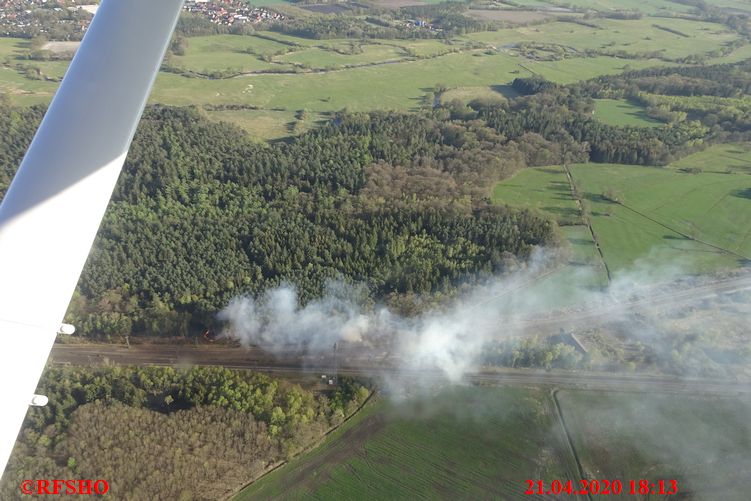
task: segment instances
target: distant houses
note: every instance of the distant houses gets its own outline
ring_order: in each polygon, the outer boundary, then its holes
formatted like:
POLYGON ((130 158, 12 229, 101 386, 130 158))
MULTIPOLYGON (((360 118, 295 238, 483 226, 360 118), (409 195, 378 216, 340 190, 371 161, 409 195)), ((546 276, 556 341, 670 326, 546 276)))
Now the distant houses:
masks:
MULTIPOLYGON (((83 33, 87 30, 98 5, 92 4, 91 0, 0 0, 0 36, 15 36, 30 37, 43 36, 50 39, 80 39, 83 33)), ((240 0, 187 0, 184 5, 184 11, 205 17, 213 23, 225 26, 250 23, 255 24, 276 21, 283 21, 287 19, 283 14, 263 7, 254 7, 240 0)))
POLYGON ((254 7, 244 2, 237 0, 189 0, 185 2, 184 10, 196 14, 204 16, 212 22, 220 25, 231 26, 235 24, 256 23, 285 20, 287 18, 283 14, 261 7, 254 7))

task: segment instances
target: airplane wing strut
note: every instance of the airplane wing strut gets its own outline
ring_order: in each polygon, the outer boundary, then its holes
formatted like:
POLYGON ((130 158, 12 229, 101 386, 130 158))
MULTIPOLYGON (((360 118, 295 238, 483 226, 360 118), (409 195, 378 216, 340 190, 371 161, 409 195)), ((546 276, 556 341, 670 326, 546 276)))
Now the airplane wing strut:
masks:
POLYGON ((4 470, 30 402, 44 402, 33 394, 58 331, 67 329, 62 320, 117 180, 136 128, 180 13, 183 0, 103 0, 0 206, 0 467, 4 470))

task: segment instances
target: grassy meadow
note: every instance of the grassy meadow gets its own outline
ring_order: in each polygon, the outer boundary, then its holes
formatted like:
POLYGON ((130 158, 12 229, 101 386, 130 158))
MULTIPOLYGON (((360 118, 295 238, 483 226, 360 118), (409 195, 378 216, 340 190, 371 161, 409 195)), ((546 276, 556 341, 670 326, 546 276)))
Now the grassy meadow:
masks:
MULTIPOLYGON (((751 220, 745 216, 749 210, 751 182, 746 174, 709 172, 689 173, 675 167, 663 168, 617 165, 584 164, 572 166, 572 173, 584 196, 592 205, 592 224, 610 269, 624 269, 641 259, 661 261, 669 255, 674 255, 669 261, 692 270, 705 271, 738 264, 742 257, 751 257, 751 220), (602 195, 606 190, 614 190, 622 204, 617 204, 604 199, 602 195)), ((689 156, 684 162, 702 162, 689 156)), ((703 152, 702 156, 708 159, 708 152, 703 152)))
POLYGON ((597 99, 595 102, 595 117, 599 120, 607 124, 617 126, 652 127, 656 127, 662 125, 662 123, 647 116, 645 112, 644 108, 626 100, 608 99, 597 99))
POLYGON ((597 250, 589 228, 585 225, 578 205, 572 194, 569 182, 562 167, 557 166, 530 168, 519 172, 511 178, 498 183, 494 188, 492 198, 493 202, 529 209, 556 221, 561 227, 561 237, 569 253, 565 266, 545 277, 530 287, 530 291, 542 298, 547 297, 546 293, 551 284, 555 284, 554 290, 563 292, 552 297, 542 306, 554 308, 575 304, 589 288, 598 288, 607 285, 607 272, 597 250))
MULTIPOLYGON (((589 207, 591 224, 609 269, 615 273, 642 264, 668 262, 689 272, 705 272, 736 266, 751 255, 751 221, 747 216, 751 199, 751 181, 747 173, 751 170, 751 153, 739 145, 718 145, 680 160, 665 168, 607 164, 581 164, 571 166, 571 172, 584 201, 589 207), (616 195, 621 203, 615 203, 602 196, 607 192, 616 195)), ((572 224, 577 216, 575 203, 571 196, 566 178, 560 166, 525 169, 494 187, 493 198, 495 202, 536 210, 564 224, 572 224)))
MULTIPOLYGON (((221 35, 189 38, 185 55, 169 57, 168 66, 200 75, 223 75, 227 78, 201 78, 162 72, 158 78, 150 102, 177 105, 243 104, 267 111, 221 117, 239 123, 260 140, 294 134, 306 127, 289 128, 288 114, 304 109, 321 114, 344 109, 367 111, 377 109, 414 110, 424 105, 424 98, 438 83, 451 89, 446 97, 464 100, 506 93, 513 78, 536 74, 564 84, 601 75, 665 64, 685 56, 706 54, 737 40, 737 36, 719 24, 649 15, 637 20, 589 19, 589 25, 558 21, 530 26, 519 26, 459 36, 446 40, 356 40, 344 39, 312 40, 271 32, 259 32, 251 36, 221 35), (555 60, 529 56, 518 48, 518 43, 541 43, 568 50, 565 59, 555 60), (626 53, 629 59, 617 57, 626 53)), ((10 96, 12 101, 23 105, 49 102, 67 66, 67 61, 31 61, 24 58, 29 43, 21 39, 1 38, 0 43, 0 90, 10 96), (39 78, 30 78, 28 68, 39 72, 39 78)), ((600 102, 597 111, 613 123, 648 125, 653 123, 626 103, 600 102)), ((648 14, 660 14, 668 1, 650 0, 633 5, 648 14)), ((612 9, 610 0, 580 0, 581 6, 598 9, 612 9)), ((720 59, 736 60, 749 54, 750 46, 744 45, 720 59)), ((670 3, 672 11, 691 10, 688 6, 670 3)), ((531 7, 551 7, 545 1, 531 7)))

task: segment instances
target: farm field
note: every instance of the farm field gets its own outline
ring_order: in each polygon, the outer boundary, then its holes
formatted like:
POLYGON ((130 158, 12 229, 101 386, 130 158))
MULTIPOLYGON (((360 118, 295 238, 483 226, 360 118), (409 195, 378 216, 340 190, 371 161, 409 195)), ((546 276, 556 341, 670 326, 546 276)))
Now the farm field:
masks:
MULTIPOLYGON (((417 398, 397 403, 384 399, 368 405, 317 448, 258 480, 235 497, 236 501, 251 499, 351 499, 480 498, 523 499, 526 477, 545 480, 579 478, 547 390, 507 388, 456 388, 442 391, 431 400, 417 398)), ((747 452, 751 444, 751 427, 744 418, 751 401, 717 397, 648 393, 610 392, 566 389, 556 393, 573 445, 588 479, 621 479, 627 492, 630 479, 677 480, 679 491, 700 499, 742 499, 751 464, 747 452)), ((594 499, 635 499, 632 495, 594 497, 594 499)))
POLYGON ((751 174, 751 151, 746 144, 731 143, 715 145, 705 150, 683 158, 671 164, 670 167, 675 169, 692 168, 698 168, 705 172, 722 173, 727 173, 728 169, 733 172, 739 172, 751 174))
POLYGON ((287 45, 262 38, 253 36, 219 35, 212 36, 192 37, 187 40, 188 47, 183 56, 171 56, 170 64, 178 67, 197 72, 217 71, 235 69, 239 72, 247 72, 274 69, 283 70, 284 66, 262 60, 259 56, 268 55, 289 49, 287 45))
POLYGON ((564 264, 553 272, 542 277, 524 288, 523 298, 534 298, 534 305, 531 310, 543 314, 552 310, 570 307, 587 302, 592 299, 592 293, 603 290, 608 284, 607 273, 593 241, 588 227, 583 225, 563 227, 561 230, 570 254, 564 264))
POLYGON ((604 99, 597 99, 595 102, 595 109, 594 116, 599 120, 610 125, 621 126, 650 127, 654 127, 662 125, 662 123, 647 116, 643 108, 633 103, 626 100, 604 99))
POLYGON ((441 103, 446 104, 458 100, 465 104, 470 102, 475 99, 484 99, 493 102, 502 101, 506 98, 515 97, 517 94, 511 86, 462 86, 449 89, 441 94, 441 103))
POLYGON ((207 115, 214 120, 228 122, 238 126, 247 131, 251 138, 261 142, 280 139, 295 134, 300 134, 312 128, 321 121, 327 119, 324 115, 313 113, 308 113, 309 116, 302 120, 298 119, 299 113, 292 111, 258 110, 243 109, 237 110, 208 111, 207 115))
POLYGON ((323 73, 307 73, 272 75, 255 75, 242 78, 219 80, 196 79, 163 73, 159 75, 151 98, 152 102, 181 105, 188 104, 246 104, 266 108, 280 108, 290 110, 306 109, 321 112, 335 111, 346 107, 354 112, 376 109, 416 109, 420 106, 426 93, 432 90, 438 82, 451 87, 458 86, 490 85, 500 82, 511 82, 513 70, 520 71, 514 58, 504 54, 475 57, 465 54, 450 54, 433 59, 421 60, 323 73), (252 92, 245 92, 249 84, 253 86, 252 92), (367 83, 368 92, 362 91, 367 83))
MULTIPOLYGON (((603 164, 579 164, 571 167, 572 174, 591 210, 591 223, 611 273, 629 269, 638 264, 669 262, 686 271, 704 272, 735 266, 751 255, 751 221, 742 216, 748 212, 750 182, 744 170, 751 169, 751 154, 737 145, 719 145, 685 158, 666 168, 603 164), (608 201, 601 195, 608 190, 613 191, 624 205, 608 201), (680 169, 703 168, 704 172, 693 174, 680 169), (724 173, 729 166, 734 173, 724 173)), ((567 187, 565 176, 559 167, 544 167, 524 170, 495 186, 493 196, 494 202, 535 209, 561 222, 567 222, 576 215, 575 206, 567 187)))
POLYGON ((277 61, 316 69, 337 68, 377 63, 393 62, 403 60, 406 55, 400 46, 367 44, 359 47, 359 51, 352 54, 342 54, 333 50, 328 50, 324 48, 312 48, 299 51, 277 57, 277 61))
POLYGON ((532 26, 468 34, 466 38, 499 46, 511 44, 538 42, 570 47, 579 52, 587 50, 597 50, 606 55, 620 51, 635 55, 650 53, 658 54, 662 58, 674 59, 694 54, 706 53, 721 48, 724 44, 738 39, 738 35, 721 25, 693 20, 666 18, 643 18, 638 20, 593 19, 587 21, 590 26, 568 22, 553 22, 532 26))
POLYGON ((425 498, 476 499, 484 497, 522 497, 528 476, 542 479, 573 478, 576 466, 567 451, 549 392, 545 390, 506 388, 454 388, 423 398, 418 397, 399 403, 382 400, 368 407, 337 431, 320 447, 266 476, 242 492, 234 499, 408 499, 425 498))
POLYGON ((749 199, 745 190, 749 187, 748 174, 728 174, 711 172, 692 174, 672 168, 663 168, 617 165, 584 164, 572 166, 572 173, 584 196, 592 204, 592 225, 610 269, 615 270, 628 268, 638 261, 670 262, 689 271, 705 272, 717 268, 737 265, 751 255, 751 220, 747 219, 749 199), (618 204, 605 200, 601 194, 610 189, 614 190, 622 203, 618 204))
MULTIPOLYGON (((625 493, 628 488, 628 479, 647 479, 652 482, 669 479, 677 479, 679 492, 689 499, 746 499, 747 491, 744 480, 751 476, 751 457, 747 454, 751 444, 751 427, 746 418, 751 401, 716 397, 689 397, 683 395, 562 390, 557 393, 562 412, 586 475, 593 479, 622 479, 625 493)), ((633 494, 618 496, 608 495, 594 496, 594 499, 634 499, 633 494)))
POLYGON ((554 219, 560 224, 572 224, 581 223, 580 212, 571 193, 571 188, 564 171, 561 166, 548 166, 550 167, 528 168, 516 173, 513 177, 502 181, 494 187, 492 197, 494 202, 538 211, 543 215, 554 219))
POLYGON ((591 288, 599 288, 607 285, 607 274, 588 227, 583 223, 579 209, 572 195, 568 181, 563 168, 559 166, 525 169, 512 177, 497 184, 493 191, 492 198, 494 202, 530 209, 555 220, 561 225, 562 236, 570 253, 566 265, 531 286, 528 292, 540 300, 540 308, 559 308, 574 304, 584 297, 591 288), (547 294, 551 289, 556 292, 554 296, 547 294))
MULTIPOLYGON (((738 38, 722 25, 685 19, 644 17, 638 20, 588 19, 589 26, 564 21, 469 34, 448 39, 397 40, 305 39, 273 32, 259 32, 249 36, 221 35, 188 38, 184 55, 170 57, 167 66, 213 78, 200 78, 162 72, 158 78, 149 102, 174 105, 206 105, 239 104, 256 108, 257 113, 227 114, 221 118, 236 122, 260 138, 277 138, 302 132, 306 127, 289 128, 288 116, 305 109, 313 113, 328 113, 346 108, 352 111, 390 109, 410 111, 425 106, 425 97, 438 83, 449 88, 444 99, 469 99, 508 93, 512 79, 537 74, 562 85, 601 75, 666 64, 683 57, 715 51, 738 38), (519 43, 551 43, 568 51, 564 59, 552 60, 520 52, 519 43), (615 56, 623 53, 631 54, 627 60, 615 56), (258 118, 258 125, 251 125, 252 118, 258 118), (598 52, 585 56, 587 50, 598 52), (272 120, 277 115, 283 122, 272 120)), ((26 105, 49 102, 69 62, 65 61, 33 61, 22 58, 28 50, 27 41, 4 37, 0 41, 0 88, 14 103, 26 105)), ((598 103, 598 111, 609 123, 640 124, 654 123, 626 105, 605 101, 598 103)), ((718 59, 736 60, 746 56, 750 46, 745 45, 718 59)), ((659 10, 668 2, 651 0, 641 5, 659 10)), ((670 3, 671 8, 680 10, 687 6, 670 3)), ((536 1, 534 8, 552 5, 536 1)), ((541 54, 553 54, 545 48, 541 54)), ((597 8, 611 8, 604 3, 597 8)))
MULTIPOLYGON (((636 10, 648 15, 654 15, 665 14, 669 12, 689 12, 693 9, 690 5, 677 4, 667 0, 647 0, 643 1, 637 0, 570 0, 565 3, 575 7, 605 12, 617 10, 636 10)), ((711 0, 706 3, 713 3, 711 0)))

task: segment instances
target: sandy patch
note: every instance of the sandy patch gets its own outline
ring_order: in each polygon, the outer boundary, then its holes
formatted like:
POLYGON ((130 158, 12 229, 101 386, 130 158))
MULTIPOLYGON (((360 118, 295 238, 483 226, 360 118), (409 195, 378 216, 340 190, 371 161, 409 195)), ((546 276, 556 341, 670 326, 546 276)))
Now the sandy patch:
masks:
POLYGON ((412 6, 424 5, 425 2, 418 0, 374 0, 373 3, 381 7, 396 9, 403 7, 412 6))
POLYGON ((75 53, 80 45, 80 41, 51 41, 53 42, 48 42, 43 45, 41 49, 57 53, 75 53))
POLYGON ((470 17, 485 20, 489 20, 502 21, 521 24, 544 19, 551 17, 548 13, 537 11, 510 10, 490 9, 471 9, 466 12, 470 17))

